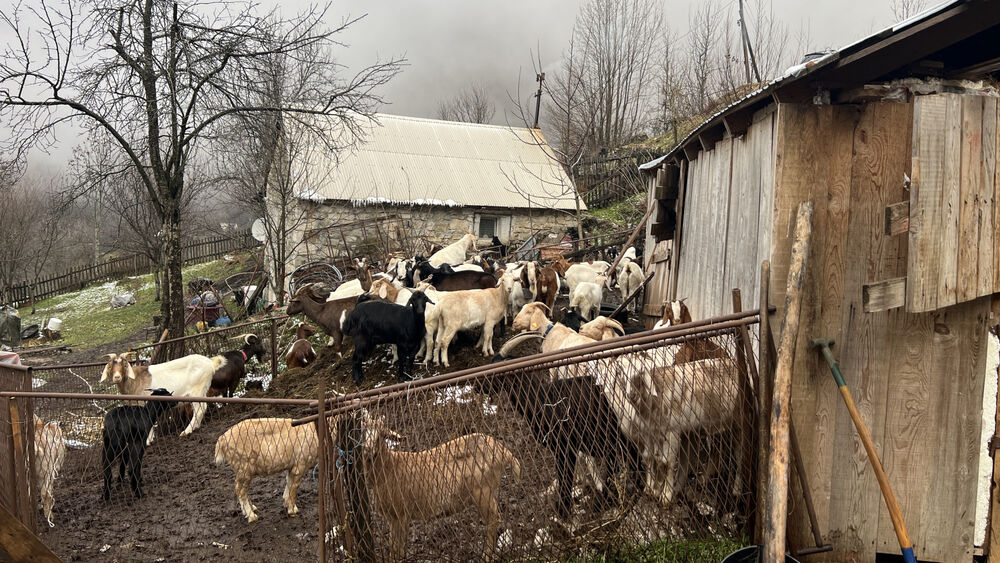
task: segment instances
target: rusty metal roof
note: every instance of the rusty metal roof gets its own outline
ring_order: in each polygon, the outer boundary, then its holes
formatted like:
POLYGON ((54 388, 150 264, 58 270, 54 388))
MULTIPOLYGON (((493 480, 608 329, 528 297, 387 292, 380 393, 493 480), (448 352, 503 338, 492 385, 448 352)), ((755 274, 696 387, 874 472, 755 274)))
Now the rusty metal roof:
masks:
POLYGON ((312 152, 305 166, 320 169, 322 178, 296 195, 304 199, 349 201, 357 205, 382 204, 575 209, 573 184, 559 163, 539 130, 501 126, 463 123, 382 114, 361 126, 363 141, 336 154, 316 150, 312 152))

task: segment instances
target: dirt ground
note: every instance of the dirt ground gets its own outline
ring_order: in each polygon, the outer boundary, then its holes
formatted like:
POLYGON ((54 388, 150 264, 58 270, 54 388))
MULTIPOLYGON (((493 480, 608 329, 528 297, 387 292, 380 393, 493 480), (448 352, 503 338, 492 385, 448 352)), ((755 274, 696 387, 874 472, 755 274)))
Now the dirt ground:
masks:
MULTIPOLYGON (((318 546, 317 486, 312 474, 306 475, 298 494, 299 517, 289 518, 282 507, 283 475, 254 480, 249 494, 259 509, 260 521, 249 525, 240 513, 235 499, 232 469, 212 464, 215 440, 233 424, 249 417, 299 416, 310 413, 302 408, 210 406, 204 425, 188 438, 162 430, 144 458, 145 498, 134 500, 127 486, 118 486, 109 503, 101 500, 100 426, 104 405, 76 401, 39 400, 35 408, 46 420, 58 419, 72 444, 55 488, 54 528, 40 521, 41 539, 60 556, 73 561, 198 561, 213 559, 248 561, 286 561, 315 558, 318 546)), ((548 491, 555 476, 553 456, 533 439, 530 431, 503 396, 486 396, 467 385, 417 393, 407 399, 388 402, 370 409, 406 438, 396 449, 415 452, 466 434, 480 431, 496 438, 522 462, 522 479, 518 484, 507 474, 500 491, 501 530, 505 530, 511 546, 500 554, 505 558, 553 558, 567 555, 566 529, 552 523, 552 502, 548 491)), ((472 508, 455 515, 411 525, 408 547, 408 560, 471 560, 481 556, 483 523, 472 508)), ((607 525, 608 516, 589 513, 587 491, 577 491, 577 531, 604 521, 604 527, 585 536, 585 542, 648 541, 670 530, 648 500, 641 501, 625 516, 607 525)), ((286 370, 264 390, 249 390, 245 396, 314 398, 320 378, 326 379, 329 388, 344 392, 356 391, 350 376, 350 360, 323 349, 316 363, 308 369, 286 370)), ((416 377, 426 377, 479 365, 487 361, 474 347, 477 334, 461 334, 452 349, 452 365, 448 370, 417 364, 416 377)), ((389 364, 389 350, 384 348, 365 364, 363 388, 384 386, 395 382, 395 367, 389 364)), ((80 380, 97 381, 100 367, 87 374, 56 374, 42 387, 81 387, 80 380)), ((119 350, 121 342, 97 350, 55 356, 59 363, 93 361, 106 351, 119 350)), ((376 545, 384 546, 385 525, 375 516, 376 545)), ((493 347, 498 351, 504 340, 496 336, 493 347)), ((334 549, 333 558, 343 558, 334 549)))

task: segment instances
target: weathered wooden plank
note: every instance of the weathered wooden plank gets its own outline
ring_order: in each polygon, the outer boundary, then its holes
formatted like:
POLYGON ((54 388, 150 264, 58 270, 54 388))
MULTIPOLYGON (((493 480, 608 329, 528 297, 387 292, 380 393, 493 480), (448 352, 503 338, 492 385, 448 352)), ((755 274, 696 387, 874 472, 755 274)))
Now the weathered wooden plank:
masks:
POLYGON ((719 140, 712 151, 712 165, 711 190, 707 198, 706 210, 710 223, 707 251, 703 256, 703 275, 707 292, 702 309, 697 314, 699 319, 731 312, 731 297, 725 285, 725 264, 726 252, 725 245, 719 242, 727 240, 727 235, 732 166, 733 138, 719 140))
POLYGON ((759 261, 757 251, 757 236, 760 192, 759 179, 752 176, 755 171, 754 137, 759 136, 759 130, 753 129, 743 136, 733 141, 731 193, 728 212, 728 222, 726 246, 726 268, 724 288, 740 288, 745 296, 756 301, 759 275, 759 261))
POLYGON ((944 96, 919 96, 914 99, 914 121, 913 128, 909 251, 908 256, 907 311, 920 312, 937 309, 937 292, 941 255, 941 242, 938 230, 941 214, 941 204, 944 169, 944 130, 947 105, 944 96))
POLYGON ((885 234, 890 235, 896 235, 906 233, 909 228, 910 201, 904 201, 889 205, 885 209, 885 234))
MULTIPOLYGON (((983 96, 961 96, 961 140, 958 241, 957 252, 956 302, 963 302, 976 298, 978 291, 978 265, 979 259, 980 203, 982 184, 982 151, 983 96)), ((948 253, 948 246, 942 250, 948 253)))
POLYGON ((905 277, 899 277, 888 280, 863 285, 862 303, 864 312, 869 313, 881 312, 900 307, 905 306, 905 277))
POLYGON ((995 176, 996 172, 997 126, 997 98, 989 97, 983 99, 982 148, 982 183, 979 201, 979 241, 977 246, 978 254, 978 279, 977 296, 985 296, 1000 290, 1000 287, 995 287, 994 280, 1000 265, 995 260, 997 236, 995 228, 998 200, 996 196, 995 176))
MULTIPOLYGON (((755 115, 753 128, 754 158, 754 176, 758 178, 760 195, 759 200, 757 242, 757 260, 758 264, 765 259, 770 260, 772 255, 772 234, 771 229, 774 213, 775 173, 775 155, 776 147, 774 130, 777 112, 772 110, 763 110, 755 115)), ((759 270, 756 274, 754 286, 755 290, 760 285, 759 270)))
POLYGON ((936 232, 941 239, 940 254, 940 268, 938 272, 938 291, 937 308, 942 308, 957 303, 959 224, 961 205, 961 126, 962 98, 956 95, 946 95, 946 108, 944 134, 944 168, 941 207, 942 216, 936 232))
POLYGON ((4 507, 0 505, 0 553, 6 552, 14 561, 35 563, 52 562, 58 563, 60 559, 30 530, 23 525, 15 516, 4 507))

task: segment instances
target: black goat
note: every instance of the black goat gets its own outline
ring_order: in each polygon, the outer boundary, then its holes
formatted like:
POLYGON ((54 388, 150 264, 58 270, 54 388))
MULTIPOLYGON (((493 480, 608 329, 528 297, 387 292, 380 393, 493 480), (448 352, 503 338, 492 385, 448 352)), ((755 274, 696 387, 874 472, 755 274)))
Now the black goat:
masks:
MULTIPOLYGON (((427 280, 437 291, 454 291, 476 289, 489 289, 497 286, 498 277, 490 273, 475 271, 461 271, 446 273, 444 269, 446 265, 442 265, 440 271, 419 278, 419 280, 427 280)), ((409 281, 416 276, 408 276, 409 281)))
POLYGON ((422 280, 435 276, 448 276, 456 273, 450 264, 444 263, 437 267, 432 266, 427 260, 416 260, 413 266, 408 268, 405 283, 407 287, 413 288, 422 280))
POLYGON ((226 360, 225 364, 220 367, 213 375, 211 385, 207 395, 212 396, 223 395, 229 397, 233 395, 239 383, 246 376, 246 362, 252 357, 256 357, 258 361, 262 361, 267 351, 258 337, 252 334, 245 334, 235 337, 243 340, 244 344, 239 349, 221 354, 226 360))
POLYGON ((416 291, 410 298, 406 306, 377 300, 363 300, 359 297, 359 302, 347 317, 343 324, 344 333, 352 337, 354 348, 352 359, 352 374, 356 385, 360 385, 362 378, 362 365, 378 344, 396 344, 399 360, 397 379, 401 382, 412 379, 414 358, 422 343, 426 332, 424 314, 426 305, 434 303, 421 291, 416 291))
MULTIPOLYGON (((177 401, 147 401, 144 406, 127 405, 116 407, 106 413, 102 433, 103 446, 102 459, 104 483, 102 497, 105 501, 110 500, 110 484, 115 460, 119 461, 119 482, 124 479, 127 465, 131 489, 136 498, 143 498, 141 469, 147 438, 159 415, 177 405, 177 401)), ((152 396, 171 396, 170 392, 162 388, 152 390, 152 396)))
MULTIPOLYGON (((501 390, 505 392, 511 404, 528 425, 535 439, 553 453, 556 462, 557 492, 556 510, 559 516, 565 518, 571 514, 574 473, 578 455, 584 454, 601 459, 619 494, 616 498, 606 489, 597 507, 601 511, 619 498, 635 498, 644 490, 645 468, 637 447, 623 435, 616 416, 601 388, 589 377, 578 377, 550 380, 548 370, 525 373, 507 374, 479 383, 480 389, 492 395, 501 390), (623 472, 627 473, 625 486, 613 477, 623 472)), ((499 354, 493 361, 507 359, 499 354)))

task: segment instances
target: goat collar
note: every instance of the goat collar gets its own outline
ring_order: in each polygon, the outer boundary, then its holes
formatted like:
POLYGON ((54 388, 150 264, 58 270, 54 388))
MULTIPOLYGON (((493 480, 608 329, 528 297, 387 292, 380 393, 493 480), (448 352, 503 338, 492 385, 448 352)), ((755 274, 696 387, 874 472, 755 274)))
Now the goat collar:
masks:
POLYGON ((542 338, 545 338, 552 329, 554 327, 554 323, 550 323, 547 327, 545 331, 542 336, 542 338))
POLYGON ((243 357, 244 362, 248 361, 248 357, 246 353, 241 349, 239 351, 243 357))

